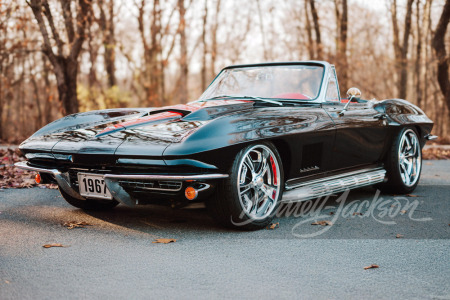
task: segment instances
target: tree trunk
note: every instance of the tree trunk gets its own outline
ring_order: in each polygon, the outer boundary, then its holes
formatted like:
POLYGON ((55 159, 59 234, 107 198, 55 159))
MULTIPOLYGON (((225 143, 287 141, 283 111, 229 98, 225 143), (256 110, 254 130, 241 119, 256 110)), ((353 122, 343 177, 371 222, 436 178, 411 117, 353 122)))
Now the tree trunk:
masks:
POLYGON ((114 28, 115 30, 114 17, 114 0, 108 0, 107 7, 109 16, 107 17, 103 6, 105 1, 99 0, 98 4, 100 12, 99 24, 102 31, 103 36, 104 56, 104 60, 105 68, 107 73, 107 77, 108 87, 116 86, 115 65, 115 35, 114 28))
POLYGON ((446 0, 444 8, 435 31, 432 41, 432 45, 435 51, 437 59, 437 67, 438 69, 437 78, 439 85, 441 91, 444 96, 444 99, 450 115, 450 92, 449 69, 449 59, 447 56, 445 45, 445 36, 450 20, 450 0, 446 0))
POLYGON ((150 41, 147 40, 145 33, 145 22, 144 24, 145 12, 144 8, 147 1, 142 0, 140 7, 138 7, 139 12, 138 17, 138 26, 143 46, 144 54, 144 64, 142 80, 142 86, 144 87, 146 100, 146 105, 151 106, 159 106, 164 105, 164 98, 162 84, 164 78, 163 69, 163 65, 164 63, 161 58, 161 53, 162 49, 161 44, 161 10, 159 0, 154 0, 152 11, 152 20, 150 26, 150 41))
POLYGON ((308 2, 305 0, 304 4, 305 18, 305 23, 307 36, 308 40, 308 44, 307 48, 308 48, 309 59, 314 59, 315 55, 314 54, 314 48, 312 36, 312 32, 309 15, 308 2))
POLYGON ((259 22, 260 32, 262 37, 263 55, 265 61, 269 60, 268 55, 266 44, 265 32, 264 27, 265 20, 263 19, 260 2, 259 0, 256 0, 256 2, 258 13, 259 22))
POLYGON ((203 91, 205 90, 207 85, 206 71, 206 58, 208 51, 206 40, 207 23, 208 13, 208 2, 209 1, 205 0, 204 9, 203 22, 202 33, 202 37, 203 53, 202 57, 201 78, 201 90, 203 91))
POLYGON ((337 21, 338 33, 337 44, 336 63, 339 76, 339 81, 341 88, 341 92, 345 92, 349 88, 348 83, 348 76, 347 51, 347 35, 348 13, 347 0, 342 0, 342 12, 339 8, 339 1, 335 0, 336 17, 337 21))
POLYGON ((315 36, 316 40, 316 54, 314 58, 314 59, 319 60, 323 60, 323 52, 321 40, 321 34, 318 14, 315 5, 315 0, 309 0, 310 7, 314 25, 315 36))
POLYGON ((212 27, 211 30, 211 57, 210 66, 211 78, 214 78, 216 75, 216 69, 217 49, 217 35, 219 18, 219 14, 221 7, 221 0, 217 0, 216 5, 214 22, 212 27))
POLYGON ((186 26, 185 20, 185 16, 186 10, 184 4, 184 0, 178 0, 178 7, 180 19, 179 35, 180 39, 180 67, 181 71, 180 76, 180 82, 179 91, 180 99, 179 97, 181 103, 186 103, 189 97, 187 88, 188 82, 187 83, 188 77, 187 48, 186 37, 185 24, 186 26))
POLYGON ((400 74, 399 89, 399 97, 402 99, 406 99, 407 95, 407 65, 408 61, 407 57, 408 51, 408 46, 411 27, 412 7, 414 0, 408 0, 407 6, 407 10, 405 18, 405 26, 403 40, 403 44, 401 48, 400 74))
POLYGON ((77 90, 77 82, 78 62, 64 59, 61 68, 59 65, 53 69, 55 69, 57 85, 60 100, 63 106, 63 114, 70 114, 78 112, 78 102, 76 90, 77 90))
POLYGON ((43 74, 44 83, 45 89, 45 94, 46 98, 44 108, 44 123, 47 124, 51 122, 52 118, 52 106, 53 98, 50 81, 49 78, 49 71, 50 67, 47 62, 45 58, 44 54, 42 54, 43 74))
POLYGON ((416 51, 415 70, 414 75, 415 75, 416 95, 416 104, 420 107, 421 103, 422 95, 420 72, 421 71, 422 37, 422 26, 420 26, 420 1, 416 1, 416 29, 417 35, 416 33, 417 38, 416 51))

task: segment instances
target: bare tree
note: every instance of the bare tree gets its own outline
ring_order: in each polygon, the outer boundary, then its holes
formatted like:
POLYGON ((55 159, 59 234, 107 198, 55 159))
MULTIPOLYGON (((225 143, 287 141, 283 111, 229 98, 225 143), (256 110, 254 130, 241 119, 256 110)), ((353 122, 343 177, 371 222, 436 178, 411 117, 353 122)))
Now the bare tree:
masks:
POLYGON ((339 71, 339 80, 341 87, 343 87, 342 91, 345 91, 348 87, 348 76, 347 51, 347 33, 348 15, 347 0, 335 0, 335 9, 337 24, 338 31, 338 35, 336 44, 337 48, 336 62, 337 68, 339 71))
POLYGON ((146 104, 152 106, 164 105, 164 95, 162 89, 161 81, 164 75, 162 70, 160 61, 162 57, 161 36, 161 12, 159 0, 154 0, 151 14, 150 39, 148 40, 146 36, 145 25, 144 18, 145 20, 145 10, 146 0, 142 0, 140 5, 138 8, 139 12, 138 19, 138 26, 142 42, 144 54, 144 62, 145 62, 142 79, 142 85, 145 91, 146 104))
POLYGON ((178 32, 180 40, 180 68, 181 70, 179 83, 179 87, 180 103, 186 103, 189 97, 188 94, 187 82, 188 78, 188 64, 186 36, 186 22, 185 20, 186 8, 184 4, 184 0, 178 0, 179 21, 180 23, 178 32))
POLYGON ((116 45, 115 40, 115 34, 114 27, 115 29, 114 18, 114 0, 108 0, 106 4, 103 0, 98 0, 98 4, 100 12, 100 16, 99 21, 100 28, 103 35, 104 59, 105 67, 108 79, 108 86, 111 87, 116 85, 115 66, 115 49, 116 45), (105 4, 108 11, 108 16, 106 15, 105 10, 105 4))
POLYGON ((266 35, 264 27, 265 20, 264 19, 262 13, 260 2, 259 0, 256 0, 257 9, 258 11, 259 25, 260 31, 262 38, 262 44, 264 60, 267 61, 268 59, 268 53, 266 43, 266 35))
POLYGON ((398 88, 399 98, 405 99, 407 95, 406 96, 407 86, 407 64, 408 46, 411 28, 412 7, 414 0, 408 0, 407 4, 407 8, 404 25, 403 40, 400 45, 399 31, 397 17, 397 0, 392 0, 391 5, 391 14, 393 26, 394 44, 394 49, 398 74, 398 79, 397 84, 398 88))
POLYGON ((315 35, 316 51, 314 59, 319 59, 319 60, 323 59, 323 48, 321 38, 321 32, 319 22, 319 18, 316 7, 315 6, 315 0, 309 0, 310 8, 314 26, 315 35))
POLYGON ((215 12, 215 16, 214 21, 212 25, 211 32, 211 58, 210 65, 211 63, 210 69, 212 79, 216 74, 216 69, 217 47, 217 35, 219 20, 218 22, 221 5, 221 0, 217 0, 216 3, 215 12))
POLYGON ((435 51, 437 59, 438 59, 437 64, 438 70, 437 77, 439 85, 441 91, 444 96, 444 100, 447 106, 450 115, 450 92, 449 69, 449 58, 446 51, 445 44, 445 35, 449 24, 450 18, 450 0, 446 0, 446 2, 434 34, 432 41, 432 45, 435 51))
POLYGON ((308 47, 309 58, 312 59, 315 57, 314 50, 314 46, 312 36, 312 31, 309 14, 309 9, 308 1, 306 0, 304 2, 304 5, 305 19, 306 31, 308 40, 307 49, 308 47))
POLYGON ((77 85, 78 59, 85 37, 85 30, 88 16, 91 12, 91 4, 90 0, 78 0, 76 10, 77 10, 75 24, 73 18, 71 7, 71 1, 60 1, 64 23, 65 33, 68 42, 64 42, 55 25, 51 9, 47 0, 31 0, 27 2, 33 12, 43 38, 43 47, 42 51, 46 54, 52 65, 56 78, 60 101, 62 102, 64 115, 78 112, 77 85), (57 52, 54 52, 51 40, 55 40, 57 52), (44 20, 46 19, 51 31, 51 37, 44 20), (69 51, 64 51, 64 44, 67 44, 69 51))
POLYGON ((201 89, 205 91, 207 84, 206 72, 207 74, 206 65, 206 58, 208 53, 208 49, 206 39, 207 26, 208 12, 208 1, 206 0, 204 2, 204 11, 202 27, 202 37, 203 53, 202 57, 201 78, 201 89))

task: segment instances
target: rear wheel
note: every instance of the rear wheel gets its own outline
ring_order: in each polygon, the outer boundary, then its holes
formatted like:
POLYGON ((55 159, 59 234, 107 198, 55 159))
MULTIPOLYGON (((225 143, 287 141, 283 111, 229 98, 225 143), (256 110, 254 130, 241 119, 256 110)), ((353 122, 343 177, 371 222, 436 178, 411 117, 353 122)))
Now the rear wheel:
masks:
POLYGON ((271 222, 282 197, 284 177, 281 159, 275 147, 270 143, 261 143, 248 146, 240 151, 237 155, 230 169, 230 176, 219 184, 214 195, 209 200, 207 203, 208 208, 213 218, 222 225, 229 227, 233 227, 245 230, 254 230, 263 228, 271 222))
POLYGON ((94 199, 89 199, 83 200, 77 199, 67 194, 63 189, 59 187, 59 190, 64 199, 70 204, 75 207, 80 208, 84 210, 93 210, 97 211, 108 210, 113 208, 119 204, 119 202, 113 199, 112 200, 94 199))
POLYGON ((422 161, 421 148, 417 133, 413 128, 404 128, 398 135, 391 148, 386 161, 386 166, 388 181, 382 184, 377 185, 376 187, 385 192, 404 194, 412 192, 416 187, 419 181, 422 165, 422 161))

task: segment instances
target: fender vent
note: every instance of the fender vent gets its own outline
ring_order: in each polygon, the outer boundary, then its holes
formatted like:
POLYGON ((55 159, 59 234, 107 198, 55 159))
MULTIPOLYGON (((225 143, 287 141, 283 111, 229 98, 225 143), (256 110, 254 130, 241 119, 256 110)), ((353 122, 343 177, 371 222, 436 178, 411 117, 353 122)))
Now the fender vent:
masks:
POLYGON ((313 144, 305 145, 302 150, 301 170, 314 170, 321 169, 322 167, 322 159, 323 143, 315 143, 313 144))

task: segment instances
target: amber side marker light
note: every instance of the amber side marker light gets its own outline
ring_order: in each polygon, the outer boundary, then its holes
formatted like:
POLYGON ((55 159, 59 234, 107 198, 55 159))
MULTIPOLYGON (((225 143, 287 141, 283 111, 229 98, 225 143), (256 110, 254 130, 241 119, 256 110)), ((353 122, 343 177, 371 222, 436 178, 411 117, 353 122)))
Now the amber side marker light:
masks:
POLYGON ((35 176, 35 182, 38 184, 42 183, 41 182, 41 177, 39 173, 38 172, 35 176))
POLYGON ((190 186, 185 189, 185 197, 189 200, 193 200, 197 198, 198 192, 196 189, 191 186, 190 186))

